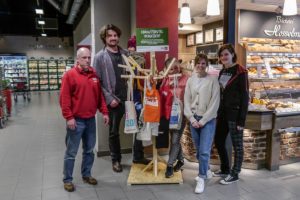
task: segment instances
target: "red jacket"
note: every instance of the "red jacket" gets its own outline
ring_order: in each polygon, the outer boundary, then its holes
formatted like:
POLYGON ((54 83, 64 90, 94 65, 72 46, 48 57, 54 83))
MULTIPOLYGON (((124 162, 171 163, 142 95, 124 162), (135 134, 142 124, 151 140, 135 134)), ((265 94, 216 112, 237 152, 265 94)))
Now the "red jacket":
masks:
MULTIPOLYGON (((166 77, 167 78, 164 78, 159 90, 160 94, 161 104, 161 116, 163 116, 168 120, 169 120, 172 108, 173 99, 174 95, 173 93, 174 85, 174 81, 173 77, 170 81, 170 78, 166 77)), ((176 89, 175 90, 176 95, 183 103, 186 83, 189 77, 188 76, 183 74, 182 76, 178 78, 178 85, 176 89)))
POLYGON ((105 100, 100 86, 100 82, 93 68, 89 67, 87 73, 80 68, 75 66, 70 70, 65 73, 62 79, 62 84, 60 92, 60 104, 62 112, 63 117, 67 120, 73 119, 75 117, 86 118, 90 118, 95 116, 97 109, 104 115, 108 115, 108 110, 106 106, 105 100))

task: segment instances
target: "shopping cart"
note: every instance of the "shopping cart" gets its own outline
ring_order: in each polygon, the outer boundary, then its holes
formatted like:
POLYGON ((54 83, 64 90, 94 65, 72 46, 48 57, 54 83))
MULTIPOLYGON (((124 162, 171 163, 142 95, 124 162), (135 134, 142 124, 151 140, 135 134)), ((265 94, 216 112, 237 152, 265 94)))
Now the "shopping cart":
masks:
POLYGON ((15 87, 14 90, 13 95, 14 93, 14 101, 17 102, 18 100, 18 95, 24 96, 23 97, 25 101, 27 99, 29 102, 31 99, 31 95, 29 90, 27 86, 27 82, 25 81, 21 81, 17 82, 15 87))
POLYGON ((4 97, 0 95, 0 129, 3 128, 4 128, 5 124, 5 122, 7 119, 6 106, 5 101, 5 97, 4 97))

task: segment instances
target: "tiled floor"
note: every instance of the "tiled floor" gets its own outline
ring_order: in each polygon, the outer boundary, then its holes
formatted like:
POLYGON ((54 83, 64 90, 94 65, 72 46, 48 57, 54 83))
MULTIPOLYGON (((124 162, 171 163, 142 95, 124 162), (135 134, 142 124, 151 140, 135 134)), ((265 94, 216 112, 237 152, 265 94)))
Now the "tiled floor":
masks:
MULTIPOLYGON (((33 93, 31 102, 25 102, 20 96, 18 101, 14 106, 14 110, 6 128, 0 130, 0 200, 102 200, 193 200, 197 199, 222 200, 298 200, 300 199, 300 163, 282 166, 279 171, 271 172, 264 170, 243 170, 241 174, 241 180, 237 183, 231 185, 225 186, 219 184, 218 179, 214 178, 208 182, 204 193, 200 195, 193 194, 195 184, 193 180, 197 172, 197 165, 194 163, 187 163, 184 167, 183 175, 185 182, 181 185, 153 185, 127 186, 126 182, 130 167, 131 155, 124 155, 125 170, 122 174, 112 173, 110 160, 108 157, 96 158, 93 170, 93 175, 99 180, 99 184, 95 187, 83 183, 79 173, 81 157, 79 153, 76 164, 76 168, 74 174, 77 190, 72 193, 64 192, 62 181, 62 168, 63 162, 65 126, 59 110, 57 92, 33 93)), ((213 170, 217 167, 213 165, 213 170)))

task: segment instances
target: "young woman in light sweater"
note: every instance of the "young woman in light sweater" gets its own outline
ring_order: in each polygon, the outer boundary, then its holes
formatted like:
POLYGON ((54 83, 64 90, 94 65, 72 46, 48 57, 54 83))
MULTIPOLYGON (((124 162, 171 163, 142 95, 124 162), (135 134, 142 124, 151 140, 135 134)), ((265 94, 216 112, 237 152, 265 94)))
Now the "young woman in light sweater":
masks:
POLYGON ((216 122, 217 111, 219 106, 220 98, 220 89, 217 77, 213 76, 207 74, 208 60, 207 56, 203 54, 198 54, 195 58, 195 72, 193 76, 188 79, 185 90, 184 99, 184 113, 187 118, 191 124, 190 128, 194 143, 196 148, 197 154, 197 158, 199 162, 199 171, 198 176, 194 179, 198 182, 195 189, 195 193, 202 193, 204 190, 204 180, 207 179, 207 174, 209 167, 210 154, 212 143, 214 138, 216 122))

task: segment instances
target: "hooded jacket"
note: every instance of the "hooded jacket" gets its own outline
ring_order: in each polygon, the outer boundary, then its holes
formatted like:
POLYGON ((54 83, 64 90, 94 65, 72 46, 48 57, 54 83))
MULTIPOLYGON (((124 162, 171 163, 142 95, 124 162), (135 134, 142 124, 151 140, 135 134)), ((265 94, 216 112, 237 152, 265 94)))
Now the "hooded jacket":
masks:
POLYGON ((248 71, 242 66, 237 64, 229 68, 224 68, 220 71, 219 76, 219 80, 221 91, 221 98, 220 105, 218 113, 218 117, 225 115, 228 121, 233 121, 237 122, 237 125, 244 127, 247 113, 248 109, 249 97, 249 92, 248 71), (224 75, 230 77, 226 84, 222 84, 222 80, 221 80, 224 75))

